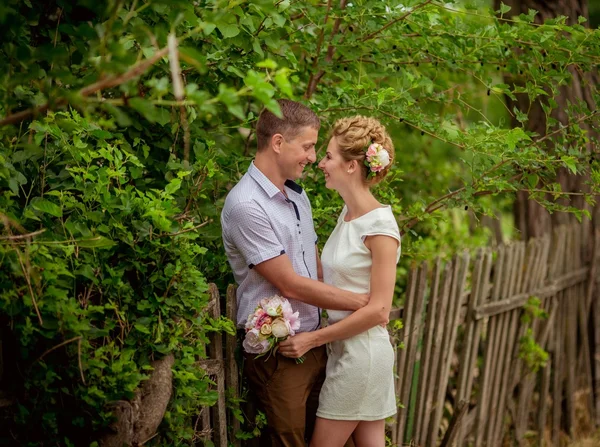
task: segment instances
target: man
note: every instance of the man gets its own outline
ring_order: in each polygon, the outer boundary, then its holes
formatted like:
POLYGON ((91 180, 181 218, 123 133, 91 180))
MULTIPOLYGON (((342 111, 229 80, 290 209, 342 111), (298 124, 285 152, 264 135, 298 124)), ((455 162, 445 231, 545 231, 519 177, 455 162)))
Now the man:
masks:
MULTIPOLYGON (((261 113, 256 128, 258 148, 256 156, 245 175, 227 196, 221 218, 225 249, 238 286, 237 295, 238 307, 237 322, 238 328, 243 328, 248 316, 263 298, 278 294, 288 298, 294 310, 299 312, 301 323, 299 332, 316 330, 319 326, 321 308, 344 310, 355 310, 367 304, 368 297, 341 290, 320 282, 322 275, 309 199, 302 188, 292 180, 300 177, 305 166, 316 161, 315 149, 320 122, 316 114, 302 104, 288 100, 278 100, 284 118, 279 118, 266 109, 261 113)), ((267 416, 268 432, 261 439, 261 445, 303 447, 311 435, 318 403, 318 394, 325 376, 326 352, 324 346, 308 351, 302 364, 296 364, 295 360, 278 355, 256 359, 256 355, 244 353, 244 372, 261 408, 267 416)))

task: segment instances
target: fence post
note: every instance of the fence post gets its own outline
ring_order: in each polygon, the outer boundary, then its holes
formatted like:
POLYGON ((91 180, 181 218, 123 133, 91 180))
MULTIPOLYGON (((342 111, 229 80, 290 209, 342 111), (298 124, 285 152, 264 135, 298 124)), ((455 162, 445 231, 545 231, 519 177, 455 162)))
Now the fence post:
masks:
MULTIPOLYGON (((212 338, 209 348, 209 354, 214 365, 211 371, 207 370, 208 374, 216 376, 218 398, 216 407, 212 407, 212 428, 214 435, 215 446, 220 447, 227 447, 227 424, 226 413, 225 390, 225 376, 223 356, 223 344, 221 334, 215 334, 212 338)), ((221 315, 220 306, 220 298, 218 290, 215 284, 211 283, 209 287, 210 302, 208 308, 210 316, 214 319, 218 319, 221 315)), ((203 425, 208 421, 210 423, 207 410, 203 409, 203 425)))
MULTIPOLYGON (((237 336, 226 334, 225 348, 226 354, 225 370, 226 386, 228 392, 232 393, 232 397, 235 399, 239 398, 239 374, 238 367, 235 356, 237 345, 237 336)), ((236 286, 229 284, 226 294, 226 317, 235 323, 237 320, 237 307, 236 286)), ((236 434, 240 429, 240 421, 230 413, 230 422, 231 430, 229 438, 230 444, 236 447, 240 446, 240 440, 236 439, 236 434)))

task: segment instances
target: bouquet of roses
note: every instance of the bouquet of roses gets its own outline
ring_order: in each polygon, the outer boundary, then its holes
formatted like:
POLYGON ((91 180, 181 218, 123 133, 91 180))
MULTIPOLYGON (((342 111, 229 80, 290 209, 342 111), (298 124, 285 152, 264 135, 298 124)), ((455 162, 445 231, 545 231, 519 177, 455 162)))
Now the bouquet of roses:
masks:
MULTIPOLYGON (((285 298, 275 295, 276 296, 262 299, 253 313, 249 315, 245 326, 246 334, 243 343, 243 347, 247 353, 258 354, 258 357, 268 354, 270 355, 276 353, 279 342, 285 340, 289 336, 294 336, 296 331, 300 328, 299 312, 294 312, 289 301, 285 298)), ((304 358, 295 359, 297 363, 302 363, 304 358)))

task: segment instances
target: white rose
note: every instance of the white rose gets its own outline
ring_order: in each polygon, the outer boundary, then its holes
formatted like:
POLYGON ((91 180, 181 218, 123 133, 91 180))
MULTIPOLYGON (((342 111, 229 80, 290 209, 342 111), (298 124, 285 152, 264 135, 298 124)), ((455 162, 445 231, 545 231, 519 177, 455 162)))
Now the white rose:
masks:
POLYGON ((279 314, 278 307, 273 306, 269 306, 266 311, 269 316, 274 317, 278 316, 279 314))
POLYGON ((290 332, 288 326, 284 320, 280 318, 276 318, 271 325, 272 334, 277 338, 284 338, 288 336, 290 332))
POLYGON ((388 151, 384 149, 381 149, 378 153, 377 157, 380 165, 384 168, 390 164, 390 159, 388 151))
POLYGON ((246 333, 243 343, 243 347, 246 352, 252 354, 260 354, 266 352, 269 347, 269 342, 261 337, 259 331, 256 329, 252 329, 246 333))
POLYGON ((261 334, 267 336, 271 334, 272 333, 272 329, 270 324, 266 323, 261 326, 260 331, 261 334))

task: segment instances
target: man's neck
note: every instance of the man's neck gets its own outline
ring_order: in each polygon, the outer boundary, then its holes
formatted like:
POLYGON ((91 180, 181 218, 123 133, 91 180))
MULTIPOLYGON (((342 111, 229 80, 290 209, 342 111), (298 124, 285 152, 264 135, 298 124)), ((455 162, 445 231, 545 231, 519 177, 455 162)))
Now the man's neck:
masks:
POLYGON ((282 176, 278 171, 277 166, 270 160, 266 154, 257 153, 254 162, 255 167, 259 169, 277 188, 285 194, 284 186, 287 179, 282 176))

